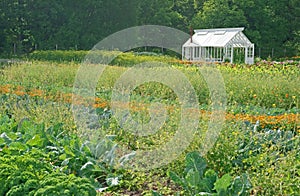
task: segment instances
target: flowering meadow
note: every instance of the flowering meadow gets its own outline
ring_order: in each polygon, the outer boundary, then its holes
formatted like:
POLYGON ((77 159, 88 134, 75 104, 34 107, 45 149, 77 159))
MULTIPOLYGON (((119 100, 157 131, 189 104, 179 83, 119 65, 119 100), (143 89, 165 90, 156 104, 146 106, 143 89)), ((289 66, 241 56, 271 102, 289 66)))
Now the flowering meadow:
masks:
POLYGON ((0 195, 17 195, 21 193, 28 195, 174 195, 196 195, 201 192, 207 195, 276 195, 299 195, 300 189, 300 63, 298 58, 280 61, 258 61, 253 65, 223 63, 211 65, 220 71, 224 80, 227 101, 224 124, 213 147, 203 157, 196 153, 201 151, 201 146, 205 139, 203 135, 207 131, 211 113, 211 101, 209 89, 199 69, 199 65, 183 62, 171 57, 138 57, 125 55, 114 65, 107 66, 98 81, 95 96, 91 97, 92 103, 86 101, 83 97, 73 94, 73 86, 80 63, 75 61, 55 61, 30 59, 1 65, 0 72, 0 180, 0 195), (130 151, 149 150, 154 149, 168 142, 176 133, 181 116, 180 103, 175 92, 167 86, 156 82, 143 84, 135 88, 130 95, 129 108, 130 112, 135 120, 141 122, 148 122, 150 118, 149 111, 151 104, 157 102, 162 103, 166 109, 168 117, 162 127, 154 134, 143 137, 124 131, 114 116, 112 109, 112 91, 117 80, 133 63, 152 60, 157 61, 161 58, 186 76, 195 90, 198 99, 200 116, 198 129, 187 149, 176 159, 164 166, 147 171, 129 170, 121 167, 123 162, 115 159, 116 146, 124 146, 130 151), (82 132, 76 123, 72 111, 72 105, 83 105, 96 111, 99 123, 87 122, 86 126, 97 130, 101 136, 92 143, 88 144, 79 136, 82 132), (200 165, 194 170, 190 164, 191 160, 200 165))

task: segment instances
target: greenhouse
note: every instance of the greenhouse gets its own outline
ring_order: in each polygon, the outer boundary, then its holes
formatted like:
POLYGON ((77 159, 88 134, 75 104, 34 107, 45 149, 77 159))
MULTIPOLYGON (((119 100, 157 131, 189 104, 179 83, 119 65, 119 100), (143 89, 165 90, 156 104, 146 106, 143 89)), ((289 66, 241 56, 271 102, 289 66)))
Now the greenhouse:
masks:
POLYGON ((224 62, 254 64, 254 44, 245 36, 243 32, 244 28, 220 28, 218 29, 210 29, 194 30, 194 34, 185 43, 182 47, 182 59, 194 62, 224 62))

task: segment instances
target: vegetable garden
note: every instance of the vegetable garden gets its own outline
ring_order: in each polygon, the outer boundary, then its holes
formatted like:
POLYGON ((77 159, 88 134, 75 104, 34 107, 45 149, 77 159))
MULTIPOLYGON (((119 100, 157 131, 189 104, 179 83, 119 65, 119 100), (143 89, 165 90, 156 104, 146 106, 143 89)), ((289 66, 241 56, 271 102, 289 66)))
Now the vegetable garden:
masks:
POLYGON ((104 71, 97 85, 94 104, 88 106, 95 109, 98 116, 99 125, 87 124, 91 127, 95 126, 101 137, 94 141, 85 141, 78 135, 79 129, 74 121, 72 110, 73 85, 76 73, 86 52, 79 52, 75 55, 59 51, 34 53, 25 60, 8 64, 1 64, 0 79, 0 195, 150 195, 297 195, 300 191, 300 120, 299 112, 300 92, 300 59, 279 62, 271 61, 258 61, 255 65, 221 64, 213 65, 220 71, 224 79, 227 96, 226 121, 213 148, 206 155, 200 156, 201 145, 204 141, 203 134, 207 131, 211 108, 210 93, 198 66, 179 61, 173 57, 137 55, 132 53, 123 54, 113 61, 104 71), (116 160, 115 155, 117 146, 125 146, 132 151, 157 148, 169 141, 176 132, 180 115, 180 104, 174 92, 168 87, 159 83, 146 83, 135 88, 130 97, 130 111, 136 120, 142 122, 149 121, 149 106, 155 102, 163 102, 167 109, 168 119, 158 132, 146 137, 139 137, 123 130, 114 117, 111 107, 112 90, 117 79, 133 65, 144 61, 159 61, 164 62, 184 73, 194 88, 198 98, 200 115, 199 127, 189 146, 179 158, 160 168, 146 171, 129 170, 122 167, 122 160, 116 160), (69 57, 76 56, 76 60, 69 57))

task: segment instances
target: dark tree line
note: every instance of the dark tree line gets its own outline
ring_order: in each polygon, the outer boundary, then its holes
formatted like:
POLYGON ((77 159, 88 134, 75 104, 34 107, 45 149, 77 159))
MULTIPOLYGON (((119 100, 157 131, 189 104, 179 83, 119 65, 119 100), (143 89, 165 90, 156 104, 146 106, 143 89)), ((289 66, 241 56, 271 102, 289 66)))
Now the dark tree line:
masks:
POLYGON ((299 26, 300 22, 300 0, 243 0, 239 1, 233 0, 117 0, 0 0, 0 53, 13 53, 20 54, 29 52, 35 49, 43 50, 56 49, 79 49, 88 50, 95 44, 110 34, 129 27, 148 24, 163 25, 173 27, 184 31, 188 33, 191 26, 197 28, 238 27, 242 26, 246 27, 245 34, 255 43, 257 48, 272 48, 277 51, 283 51, 277 55, 283 55, 284 49, 288 51, 287 55, 296 55, 300 50, 300 30, 299 26))

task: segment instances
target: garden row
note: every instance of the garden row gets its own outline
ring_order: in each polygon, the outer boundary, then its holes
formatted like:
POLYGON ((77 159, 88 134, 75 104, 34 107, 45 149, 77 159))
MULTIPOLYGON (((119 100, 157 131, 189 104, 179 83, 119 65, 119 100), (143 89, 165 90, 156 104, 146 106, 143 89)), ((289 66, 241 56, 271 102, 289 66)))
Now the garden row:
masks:
MULTIPOLYGON (((252 110, 252 114, 247 113, 246 108, 242 110, 238 110, 234 107, 232 107, 231 112, 229 108, 229 113, 226 113, 226 119, 229 121, 247 121, 250 123, 254 124, 259 120, 261 128, 286 129, 288 128, 300 131, 300 126, 296 126, 299 120, 299 111, 296 107, 288 111, 284 110, 275 109, 270 109, 267 114, 253 114, 253 110, 258 110, 258 108, 252 108, 247 110, 252 110), (293 126, 286 127, 286 125, 291 125, 293 126)), ((35 99, 44 102, 50 101, 55 102, 59 102, 67 104, 72 104, 72 102, 73 94, 71 93, 66 94, 62 93, 58 93, 55 95, 47 95, 47 93, 41 90, 37 89, 33 89, 26 92, 22 86, 18 86, 14 89, 11 85, 0 86, 0 95, 8 95, 13 96, 16 100, 16 104, 21 99, 35 99)), ((95 96, 92 107, 101 110, 110 109, 110 104, 109 100, 105 100, 95 96)), ((130 111, 136 112, 143 111, 148 111, 150 104, 148 103, 134 103, 136 104, 131 104, 130 111)), ((77 97, 73 104, 82 105, 88 105, 89 101, 82 98, 77 97), (78 100, 83 100, 79 103, 78 100)), ((211 112, 203 109, 199 109, 198 113, 201 113, 203 117, 210 115, 211 112)), ((169 113, 175 110, 175 106, 168 106, 167 109, 169 113)), ((114 103, 120 105, 122 105, 124 109, 130 103, 114 103)), ((1 101, 5 102, 4 96, 1 101)), ((5 100, 10 100, 7 96, 5 100)))

